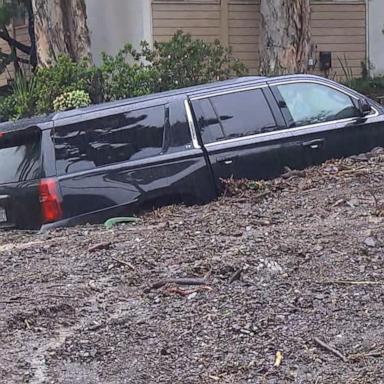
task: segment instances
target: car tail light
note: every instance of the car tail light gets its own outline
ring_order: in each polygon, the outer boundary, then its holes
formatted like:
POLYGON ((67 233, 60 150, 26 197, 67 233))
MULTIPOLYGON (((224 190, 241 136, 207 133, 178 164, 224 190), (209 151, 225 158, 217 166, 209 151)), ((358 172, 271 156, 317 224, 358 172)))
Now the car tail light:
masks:
POLYGON ((58 181, 53 178, 51 179, 41 179, 39 187, 39 197, 41 205, 42 216, 45 223, 49 222, 53 222, 59 220, 62 216, 61 197, 59 191, 58 181))

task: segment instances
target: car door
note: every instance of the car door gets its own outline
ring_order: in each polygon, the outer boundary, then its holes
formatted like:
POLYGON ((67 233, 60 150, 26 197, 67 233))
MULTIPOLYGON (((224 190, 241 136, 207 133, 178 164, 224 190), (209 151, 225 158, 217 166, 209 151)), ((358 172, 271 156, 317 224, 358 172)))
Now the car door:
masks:
POLYGON ((291 135, 286 128, 283 118, 269 89, 266 85, 238 89, 232 89, 221 92, 192 98, 192 104, 201 140, 204 146, 211 165, 215 181, 220 186, 220 179, 234 178, 263 179, 271 178, 281 174, 285 163, 284 157, 291 140, 291 135))
POLYGON ((292 135, 292 146, 299 150, 302 161, 291 160, 290 167, 299 168, 321 163, 328 159, 344 157, 368 151, 377 146, 384 145, 384 128, 382 119, 378 117, 377 109, 372 109, 372 113, 364 118, 358 108, 359 96, 352 91, 348 92, 344 87, 339 87, 334 83, 324 83, 320 81, 303 80, 301 81, 290 81, 271 84, 271 89, 281 109, 288 128, 292 135))

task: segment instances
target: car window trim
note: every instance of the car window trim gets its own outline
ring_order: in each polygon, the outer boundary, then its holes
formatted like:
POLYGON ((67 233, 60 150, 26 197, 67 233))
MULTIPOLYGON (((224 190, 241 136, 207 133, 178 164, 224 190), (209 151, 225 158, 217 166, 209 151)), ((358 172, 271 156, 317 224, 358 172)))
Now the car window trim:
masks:
POLYGON ((184 106, 190 131, 192 140, 192 144, 194 149, 200 149, 201 147, 198 141, 197 136, 196 129, 193 118, 191 107, 188 99, 184 99, 184 106))
POLYGON ((310 83, 317 84, 329 87, 334 89, 349 96, 357 100, 360 98, 356 96, 356 95, 344 89, 337 86, 338 85, 331 84, 325 81, 309 79, 293 80, 295 79, 289 79, 278 82, 269 83, 269 87, 273 87, 283 85, 295 83, 310 83))
POLYGON ((118 107, 112 107, 101 111, 93 112, 89 112, 79 115, 63 118, 59 120, 55 120, 53 125, 53 129, 64 126, 79 123, 84 123, 88 121, 104 118, 121 114, 124 114, 128 112, 132 112, 144 109, 152 108, 161 107, 161 106, 165 108, 169 101, 162 99, 157 103, 145 104, 139 102, 118 107))
POLYGON ((190 100, 193 101, 224 95, 228 94, 235 93, 252 90, 265 88, 269 88, 267 84, 260 84, 256 85, 246 86, 228 89, 218 92, 207 93, 203 95, 191 97, 190 100))

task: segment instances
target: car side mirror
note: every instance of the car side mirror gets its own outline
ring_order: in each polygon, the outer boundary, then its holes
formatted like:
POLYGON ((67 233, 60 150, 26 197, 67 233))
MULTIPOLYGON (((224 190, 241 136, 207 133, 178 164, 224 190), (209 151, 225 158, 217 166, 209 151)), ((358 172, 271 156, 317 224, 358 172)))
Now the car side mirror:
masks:
POLYGON ((358 108, 360 113, 362 117, 364 117, 368 115, 372 112, 372 108, 368 101, 364 98, 360 98, 358 101, 358 108))

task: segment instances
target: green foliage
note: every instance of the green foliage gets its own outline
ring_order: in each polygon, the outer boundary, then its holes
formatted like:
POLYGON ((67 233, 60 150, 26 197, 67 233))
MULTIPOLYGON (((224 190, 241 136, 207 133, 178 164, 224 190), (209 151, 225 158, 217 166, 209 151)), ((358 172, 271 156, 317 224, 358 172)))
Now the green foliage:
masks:
POLYGON ((30 116, 36 114, 46 114, 54 111, 80 107, 94 103, 139 96, 155 92, 179 88, 228 78, 242 75, 247 72, 246 67, 233 57, 230 50, 224 47, 217 41, 213 43, 208 43, 201 40, 194 40, 189 34, 178 31, 169 42, 155 43, 152 50, 147 42, 142 42, 139 52, 135 50, 128 44, 114 56, 103 54, 101 67, 91 66, 87 60, 77 63, 66 56, 60 56, 54 66, 47 68, 40 68, 34 74, 32 80, 16 80, 12 91, 12 95, 0 101, 0 112, 4 118, 12 119, 30 116))
POLYGON ((67 92, 61 95, 55 99, 53 103, 54 111, 62 111, 79 108, 85 107, 91 105, 91 100, 88 93, 82 90, 77 90, 75 91, 67 92))
POLYGON ((159 75, 158 90, 165 90, 185 87, 215 81, 228 79, 229 77, 241 76, 247 73, 246 67, 237 59, 232 54, 230 49, 222 46, 218 40, 212 43, 197 39, 193 39, 190 34, 186 34, 179 30, 169 42, 155 42, 153 50, 150 50, 148 44, 144 42, 142 44, 143 54, 144 58, 150 62, 159 75))
POLYGON ((57 61, 57 64, 48 68, 40 68, 35 75, 37 96, 36 105, 36 114, 44 114, 54 111, 54 100, 65 93, 76 91, 83 91, 88 94, 93 102, 98 102, 99 81, 98 83, 99 70, 96 67, 92 66, 85 60, 77 64, 67 56, 60 56, 57 61))
POLYGON ((355 78, 348 82, 346 82, 346 85, 354 89, 358 92, 363 94, 373 99, 380 101, 382 101, 381 99, 384 95, 384 79, 383 75, 378 77, 368 78, 355 78))
POLYGON ((4 120, 13 120, 32 116, 35 114, 36 92, 36 81, 34 78, 30 79, 27 79, 23 76, 17 75, 12 86, 12 90, 11 95, 4 98, 0 101, 0 114, 4 120))
POLYGON ((149 65, 145 65, 140 61, 141 57, 135 50, 133 50, 131 45, 127 44, 123 49, 118 52, 116 56, 113 56, 103 53, 102 58, 101 72, 103 75, 103 83, 104 99, 107 101, 121 99, 148 94, 154 92, 158 74, 154 68, 149 65))

